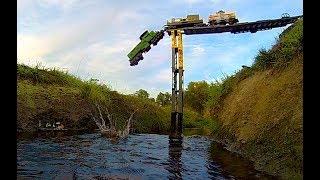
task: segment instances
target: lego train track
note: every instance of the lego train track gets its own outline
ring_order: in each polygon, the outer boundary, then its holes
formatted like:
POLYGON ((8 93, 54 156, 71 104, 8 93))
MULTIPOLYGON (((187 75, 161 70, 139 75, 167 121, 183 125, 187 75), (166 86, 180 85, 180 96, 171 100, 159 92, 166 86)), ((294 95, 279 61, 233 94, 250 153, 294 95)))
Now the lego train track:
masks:
MULTIPOLYGON (((269 29, 286 26, 286 25, 294 23, 297 20, 303 17, 304 16, 294 16, 292 17, 286 17, 278 19, 267 20, 263 20, 252 22, 248 22, 238 23, 231 25, 216 25, 214 26, 210 25, 206 25, 198 27, 186 27, 182 28, 184 34, 188 35, 203 34, 222 33, 226 32, 235 33, 233 34, 249 32, 254 33, 258 31, 268 30, 269 29)), ((166 31, 170 34, 170 33, 172 29, 166 27, 166 31)))

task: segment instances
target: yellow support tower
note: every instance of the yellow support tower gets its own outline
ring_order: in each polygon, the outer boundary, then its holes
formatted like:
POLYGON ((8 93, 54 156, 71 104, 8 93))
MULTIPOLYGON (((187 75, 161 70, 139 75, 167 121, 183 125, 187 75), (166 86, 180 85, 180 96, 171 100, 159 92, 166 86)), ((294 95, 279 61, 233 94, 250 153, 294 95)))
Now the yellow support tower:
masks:
POLYGON ((173 30, 171 31, 172 49, 172 102, 171 123, 171 136, 178 137, 176 136, 181 136, 182 132, 183 109, 183 55, 183 48, 182 35, 182 31, 177 29, 178 30, 173 30), (179 76, 179 80, 178 82, 178 78, 179 76))

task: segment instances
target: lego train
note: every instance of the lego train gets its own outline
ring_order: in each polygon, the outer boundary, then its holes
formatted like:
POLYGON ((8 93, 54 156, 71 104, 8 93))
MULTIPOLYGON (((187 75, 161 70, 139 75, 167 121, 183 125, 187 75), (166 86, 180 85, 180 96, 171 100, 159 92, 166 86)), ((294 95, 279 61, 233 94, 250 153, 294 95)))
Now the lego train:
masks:
MULTIPOLYGON (((164 30, 159 30, 161 31, 146 31, 140 35, 140 41, 131 51, 127 56, 128 56, 130 62, 130 66, 134 66, 138 64, 138 62, 144 59, 143 55, 142 54, 147 52, 151 49, 151 45, 156 46, 159 41, 164 37, 164 30)), ((167 23, 165 27, 166 30, 170 29, 174 29, 186 27, 194 27, 209 26, 205 24, 198 14, 195 15, 189 15, 188 14, 186 18, 173 18, 169 21, 167 21, 167 23)), ((208 21, 209 25, 222 25, 230 24, 230 25, 238 22, 238 20, 234 12, 227 13, 223 11, 219 11, 214 14, 210 15, 208 21)))

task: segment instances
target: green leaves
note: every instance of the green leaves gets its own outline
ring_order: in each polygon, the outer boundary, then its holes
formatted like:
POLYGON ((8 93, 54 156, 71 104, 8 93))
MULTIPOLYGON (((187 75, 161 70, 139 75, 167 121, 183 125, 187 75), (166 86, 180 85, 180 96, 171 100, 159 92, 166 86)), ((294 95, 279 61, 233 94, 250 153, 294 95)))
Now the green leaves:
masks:
POLYGON ((149 93, 145 90, 141 89, 137 91, 133 94, 136 96, 143 99, 148 99, 149 97, 149 93))
POLYGON ((190 82, 185 92, 185 101, 186 105, 190 107, 200 114, 202 114, 204 110, 204 106, 206 102, 208 99, 208 88, 209 86, 207 82, 205 81, 201 81, 197 82, 190 82))
POLYGON ((31 67, 21 64, 17 64, 17 75, 19 79, 25 79, 37 84, 46 84, 57 85, 73 87, 78 87, 82 82, 80 79, 61 70, 54 68, 49 69, 49 68, 42 67, 41 64, 37 64, 35 67, 31 67))
POLYGON ((156 102, 162 106, 165 106, 171 104, 171 94, 170 94, 167 92, 164 93, 160 92, 157 97, 156 100, 156 102))
POLYGON ((99 84, 97 83, 98 81, 94 79, 90 79, 89 81, 86 81, 81 84, 80 89, 80 93, 82 97, 87 99, 91 101, 92 102, 96 102, 109 103, 110 95, 111 88, 104 84, 99 84))

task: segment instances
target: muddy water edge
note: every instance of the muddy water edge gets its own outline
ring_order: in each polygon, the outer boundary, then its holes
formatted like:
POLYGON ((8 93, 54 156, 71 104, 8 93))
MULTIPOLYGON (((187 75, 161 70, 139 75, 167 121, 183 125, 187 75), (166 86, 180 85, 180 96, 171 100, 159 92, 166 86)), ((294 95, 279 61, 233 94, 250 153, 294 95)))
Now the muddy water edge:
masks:
POLYGON ((117 142, 112 142, 105 139, 97 132, 78 131, 18 133, 17 148, 17 174, 18 178, 30 177, 35 178, 49 177, 56 178, 74 177, 83 178, 111 177, 135 179, 135 178, 180 179, 192 179, 196 178, 207 179, 277 179, 277 177, 267 175, 254 169, 253 164, 249 161, 244 159, 237 154, 226 150, 222 145, 203 135, 203 130, 199 129, 190 129, 186 128, 184 131, 184 136, 180 144, 172 144, 168 135, 148 134, 132 134, 127 139, 117 142))

